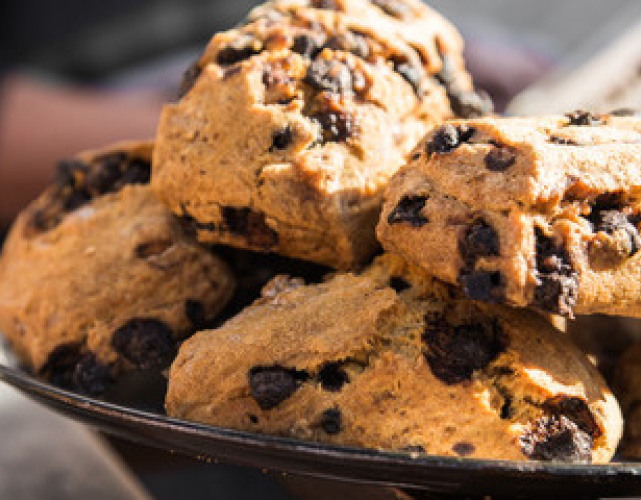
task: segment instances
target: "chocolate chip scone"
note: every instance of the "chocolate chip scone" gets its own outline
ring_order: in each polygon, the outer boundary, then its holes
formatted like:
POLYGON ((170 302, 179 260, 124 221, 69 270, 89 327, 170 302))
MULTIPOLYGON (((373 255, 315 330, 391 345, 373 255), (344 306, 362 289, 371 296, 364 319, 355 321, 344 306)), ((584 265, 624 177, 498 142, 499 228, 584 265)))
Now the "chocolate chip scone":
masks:
POLYGON ((399 259, 385 257, 362 275, 340 274, 320 284, 306 286, 298 279, 279 277, 265 288, 262 298, 217 330, 200 332, 183 344, 171 368, 166 408, 170 416, 238 429, 342 445, 453 456, 522 460, 530 459, 604 463, 612 457, 621 432, 621 417, 617 403, 588 359, 538 314, 464 300, 452 289, 409 270, 399 259))
POLYGON ((374 230, 381 207, 382 189, 429 127, 456 114, 473 115, 484 113, 486 104, 474 91, 463 64, 461 39, 453 27, 433 11, 414 0, 382 1, 357 0, 346 2, 310 2, 276 1, 256 10, 244 27, 215 35, 201 59, 188 71, 181 100, 164 108, 158 131, 152 184, 159 197, 177 214, 194 223, 200 240, 295 257, 339 268, 350 268, 365 262, 378 247, 374 230))
POLYGON ((641 215, 641 120, 633 117, 596 116, 576 111, 567 116, 524 119, 491 118, 452 122, 432 131, 413 154, 412 161, 400 170, 390 184, 377 233, 386 250, 400 254, 436 277, 460 286, 471 299, 535 308, 564 315, 601 313, 641 318, 641 237, 638 230, 641 215))
POLYGON ((152 143, 119 144, 103 151, 86 153, 60 164, 57 182, 19 216, 6 242, 0 262, 0 331, 5 334, 23 362, 37 373, 61 385, 92 394, 101 393, 119 374, 133 369, 156 370, 168 367, 176 353, 178 341, 201 327, 205 321, 222 309, 233 293, 234 281, 226 265, 219 259, 183 235, 181 224, 154 195, 149 185, 152 143))

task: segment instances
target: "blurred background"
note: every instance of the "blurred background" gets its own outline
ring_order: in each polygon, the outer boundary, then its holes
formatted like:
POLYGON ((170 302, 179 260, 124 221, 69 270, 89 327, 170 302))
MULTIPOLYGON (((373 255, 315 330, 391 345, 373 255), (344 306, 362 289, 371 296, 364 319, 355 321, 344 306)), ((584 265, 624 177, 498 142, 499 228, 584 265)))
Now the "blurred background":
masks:
MULTIPOLYGON (((183 70, 195 59, 214 32, 236 25, 257 2, 246 0, 114 0, 103 2, 80 0, 1 0, 0 5, 0 238, 17 212, 42 189, 52 176, 57 160, 84 149, 101 146, 114 140, 152 137, 162 103, 174 99, 183 70)), ((600 111, 624 106, 641 107, 641 2, 635 0, 433 0, 428 2, 457 24, 467 40, 467 63, 479 86, 492 94, 498 111, 516 114, 532 114, 586 107, 600 111)), ((289 498, 276 482, 255 471, 209 465, 112 440, 118 454, 115 459, 156 498, 289 498)), ((10 470, 49 470, 55 446, 68 447, 69 435, 55 430, 25 444, 25 425, 45 412, 2 390, 0 397, 0 434, 13 437, 0 451, 0 497, 5 498, 36 498, 22 495, 10 470)), ((69 481, 75 477, 76 487, 95 482, 86 468, 90 463, 80 454, 58 464, 53 476, 69 481)), ((37 425, 55 427, 49 413, 37 425)), ((122 481, 123 473, 115 473, 112 481, 122 481)), ((51 494, 48 498, 76 498, 51 494)), ((111 484, 105 491, 116 491, 111 484)), ((92 498, 110 498, 96 494, 92 498)))

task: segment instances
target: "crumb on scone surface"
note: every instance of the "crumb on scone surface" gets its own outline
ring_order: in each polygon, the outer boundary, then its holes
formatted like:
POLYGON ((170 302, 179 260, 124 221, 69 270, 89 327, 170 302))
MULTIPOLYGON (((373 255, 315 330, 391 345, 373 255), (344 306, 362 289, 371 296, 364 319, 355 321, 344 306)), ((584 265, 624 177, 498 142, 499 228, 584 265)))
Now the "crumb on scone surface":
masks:
POLYGON ((452 122, 431 132, 413 153, 412 160, 395 175, 387 191, 385 205, 377 230, 380 241, 387 250, 398 253, 436 277, 459 286, 473 299, 535 308, 568 316, 597 313, 641 317, 641 237, 638 230, 641 215, 641 120, 634 117, 594 116, 584 112, 575 112, 568 115, 537 118, 485 118, 452 122))
POLYGON ((443 455, 519 460, 531 459, 602 463, 611 458, 621 433, 621 418, 617 403, 588 359, 536 314, 467 301, 457 296, 451 289, 410 270, 400 259, 384 257, 362 275, 338 274, 324 283, 305 286, 302 280, 280 276, 265 288, 261 299, 217 330, 200 332, 183 344, 170 372, 166 409, 170 416, 243 430, 343 445, 443 455))
POLYGON ((102 392, 111 380, 124 371, 135 369, 164 369, 171 363, 179 340, 203 326, 206 321, 222 309, 233 293, 234 281, 226 265, 219 259, 184 236, 180 223, 155 196, 149 185, 152 143, 124 143, 96 152, 88 152, 60 164, 56 182, 18 217, 5 244, 0 261, 0 327, 21 359, 31 369, 58 384, 93 394, 102 392))
POLYGON ((439 15, 418 1, 375 2, 356 0, 347 2, 310 2, 276 1, 255 10, 245 26, 215 35, 204 54, 188 72, 181 100, 164 108, 159 126, 152 184, 159 197, 177 214, 193 222, 200 240, 302 258, 338 268, 353 268, 366 262, 378 247, 373 231, 380 212, 382 190, 409 152, 431 126, 458 113, 467 116, 485 112, 484 101, 473 92, 470 78, 463 66, 461 36, 439 15))

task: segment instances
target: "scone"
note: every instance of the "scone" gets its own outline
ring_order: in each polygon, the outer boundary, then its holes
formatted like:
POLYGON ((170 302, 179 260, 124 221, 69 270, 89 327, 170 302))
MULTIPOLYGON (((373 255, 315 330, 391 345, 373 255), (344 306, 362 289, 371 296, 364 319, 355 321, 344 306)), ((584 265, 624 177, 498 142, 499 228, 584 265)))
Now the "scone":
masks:
POLYGON ((339 274, 321 284, 305 285, 298 279, 281 276, 265 288, 262 298, 217 330, 199 332, 183 344, 170 370, 166 409, 170 416, 231 428, 342 445, 453 456, 515 460, 555 460, 581 463, 609 461, 621 434, 621 415, 616 401, 586 357, 537 314, 463 300, 449 288, 409 271, 399 259, 384 257, 363 275, 339 274))
POLYGON ((234 281, 226 265, 219 259, 183 235, 180 223, 154 195, 149 185, 152 143, 118 144, 103 151, 86 153, 60 164, 57 182, 19 216, 6 242, 0 262, 0 328, 25 364, 34 371, 58 384, 91 394, 101 393, 121 372, 135 369, 158 370, 168 367, 175 355, 178 341, 194 331, 223 308, 233 293, 234 281))
POLYGON ((631 459, 641 460, 641 342, 628 349, 620 359, 614 372, 613 388, 620 403, 625 417, 625 432, 619 450, 623 457, 631 459))
POLYGON ((413 153, 412 161, 400 170, 390 184, 377 233, 385 249, 399 254, 441 280, 458 285, 472 299, 538 309, 571 317, 575 314, 602 314, 641 317, 641 237, 638 230, 641 215, 641 119, 631 117, 593 116, 583 111, 567 115, 537 118, 492 118, 452 122, 433 131, 413 153))
POLYGON ((463 66, 461 37, 446 20, 416 0, 379 1, 357 0, 328 2, 284 1, 270 3, 253 12, 245 26, 215 35, 201 59, 189 70, 181 101, 165 106, 160 120, 153 166, 152 187, 173 212, 197 224, 200 241, 281 254, 339 268, 354 268, 368 260, 378 247, 374 229, 380 213, 382 192, 392 174, 404 163, 404 158, 431 126, 455 115, 477 115, 486 111, 484 101, 473 92, 470 78, 463 66))

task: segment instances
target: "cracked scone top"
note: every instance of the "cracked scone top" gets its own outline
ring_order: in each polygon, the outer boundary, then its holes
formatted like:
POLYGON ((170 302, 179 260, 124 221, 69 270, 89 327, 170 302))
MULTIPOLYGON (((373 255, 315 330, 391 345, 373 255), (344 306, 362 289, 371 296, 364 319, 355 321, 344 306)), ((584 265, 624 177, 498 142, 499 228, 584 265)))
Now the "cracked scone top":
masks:
POLYGON ((452 122, 435 130, 417 147, 409 164, 402 168, 390 182, 382 215, 377 231, 382 245, 442 280, 459 285, 470 298, 492 302, 505 302, 522 307, 532 307, 563 315, 600 313, 614 315, 641 317, 641 238, 638 229, 641 218, 641 120, 633 117, 611 116, 592 116, 582 111, 567 115, 527 119, 513 118, 491 118, 452 122))
POLYGON ((206 321, 221 310, 233 293, 234 280, 223 262, 184 236, 179 222, 155 196, 149 186, 152 143, 124 143, 101 151, 81 154, 78 158, 60 163, 57 182, 19 216, 5 244, 0 261, 0 329, 26 364, 36 372, 58 384, 92 394, 102 392, 112 379, 124 371, 136 369, 165 369, 172 361, 179 340, 203 326, 206 321))
POLYGON ((152 184, 159 197, 177 214, 194 223, 200 240, 286 255, 340 268, 359 266, 377 249, 374 229, 380 210, 382 189, 429 127, 457 113, 466 116, 483 113, 485 102, 473 92, 470 78, 463 67, 461 38, 441 16, 414 0, 384 1, 353 0, 332 2, 276 1, 259 8, 250 15, 249 24, 215 36, 197 63, 188 71, 180 101, 164 107, 157 136, 152 184))
POLYGON ((280 276, 265 288, 262 298, 217 330, 200 332, 183 344, 170 370, 166 409, 170 416, 243 430, 349 446, 456 456, 518 460, 534 459, 602 463, 611 459, 621 433, 622 421, 617 403, 588 359, 536 314, 460 299, 448 288, 412 272, 399 260, 387 255, 361 276, 340 274, 321 284, 306 286, 299 280, 280 276))

